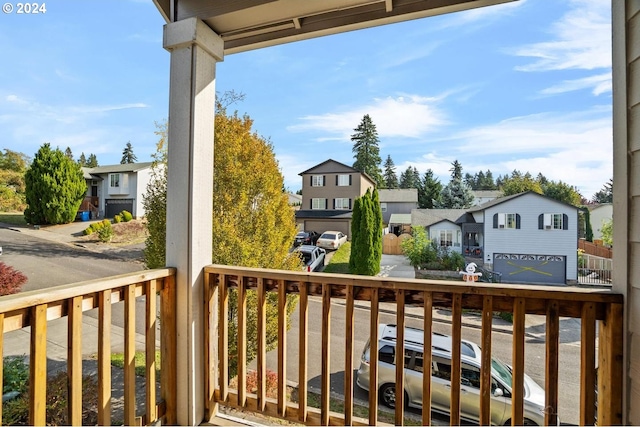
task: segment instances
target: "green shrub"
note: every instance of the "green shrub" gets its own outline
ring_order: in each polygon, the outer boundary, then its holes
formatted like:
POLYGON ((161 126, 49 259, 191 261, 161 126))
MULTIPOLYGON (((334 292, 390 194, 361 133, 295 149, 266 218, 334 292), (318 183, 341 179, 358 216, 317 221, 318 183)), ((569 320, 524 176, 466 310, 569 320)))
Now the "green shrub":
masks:
POLYGON ((120 211, 120 216, 121 216, 124 222, 128 222, 132 220, 133 218, 132 214, 129 212, 125 210, 124 209, 121 213, 120 211))
POLYGON ((83 234, 86 235, 90 235, 94 233, 94 230, 92 226, 90 226, 83 230, 83 234))
POLYGON ((118 214, 114 216, 114 223, 118 223, 122 222, 123 219, 121 215, 119 214, 118 214))
POLYGON ((101 241, 106 243, 110 242, 113 236, 113 229, 110 222, 106 220, 108 222, 102 222, 103 226, 97 231, 97 233, 101 241))
POLYGON ((27 391, 27 385, 29 377, 29 366, 26 361, 26 356, 16 356, 12 357, 5 357, 3 360, 3 394, 12 391, 23 393, 27 391))

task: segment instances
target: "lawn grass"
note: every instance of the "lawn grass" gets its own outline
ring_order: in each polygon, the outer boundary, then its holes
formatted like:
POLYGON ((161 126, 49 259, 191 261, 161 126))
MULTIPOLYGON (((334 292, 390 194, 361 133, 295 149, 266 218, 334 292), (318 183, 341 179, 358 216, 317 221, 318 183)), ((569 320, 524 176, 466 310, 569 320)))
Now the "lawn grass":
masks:
POLYGON ((26 226, 27 224, 24 218, 24 214, 20 212, 0 212, 0 223, 4 223, 13 225, 26 226))
POLYGON ((322 272, 329 273, 334 273, 349 274, 349 263, 351 243, 350 242, 346 242, 334 253, 328 265, 327 264, 322 272))
MULTIPOLYGON (((145 352, 140 351, 136 351, 134 356, 135 374, 138 376, 145 376, 146 372, 145 365, 146 365, 145 352)), ((124 353, 111 353, 111 365, 120 368, 124 368, 124 353)), ((160 352, 156 351, 155 357, 156 367, 156 374, 159 380, 160 368, 160 352)))

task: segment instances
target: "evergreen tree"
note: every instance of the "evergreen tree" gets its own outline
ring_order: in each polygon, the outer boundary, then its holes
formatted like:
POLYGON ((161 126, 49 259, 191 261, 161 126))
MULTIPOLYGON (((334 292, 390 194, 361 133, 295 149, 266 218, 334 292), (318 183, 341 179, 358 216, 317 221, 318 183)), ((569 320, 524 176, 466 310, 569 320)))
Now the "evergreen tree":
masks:
POLYGON ((27 206, 24 213, 26 221, 31 224, 62 224, 72 222, 75 218, 78 210, 87 190, 86 183, 79 165, 70 160, 60 149, 51 150, 49 143, 45 143, 36 154, 30 167, 25 174, 26 194, 25 192, 27 206))
POLYGON ((65 151, 65 156, 71 160, 73 161, 73 157, 72 150, 71 151, 70 147, 67 147, 65 151))
MULTIPOLYGON (((213 226, 211 262, 220 264, 262 268, 298 270, 301 264, 300 258, 289 255, 289 248, 297 231, 293 209, 289 208, 287 195, 282 192, 283 179, 271 144, 252 130, 252 120, 247 116, 230 115, 218 102, 215 118, 214 184, 212 217, 213 226)), ((160 166, 155 178, 150 180, 144 200, 149 234, 145 251, 145 260, 148 268, 165 266, 166 204, 166 167, 160 166)), ((255 291, 249 290, 247 294, 247 364, 257 355, 257 296, 255 291)), ((237 291, 231 290, 229 294, 229 350, 230 360, 229 375, 234 376, 237 371, 237 291)), ((277 345, 278 306, 278 293, 268 292, 266 298, 266 318, 267 352, 277 345)), ((165 129, 161 126, 159 130, 161 137, 157 158, 159 165, 164 163, 167 142, 165 129)), ((297 303, 296 296, 287 296, 286 324, 297 303)))
POLYGON ((379 151, 379 140, 376 127, 368 114, 363 117, 361 122, 355 130, 354 128, 355 133, 350 137, 354 144, 352 150, 354 154, 355 161, 353 167, 357 170, 370 176, 378 187, 382 187, 384 182, 380 168, 381 159, 379 151))
POLYGON ((376 189, 372 194, 371 190, 367 190, 366 194, 356 199, 354 203, 354 213, 352 217, 352 233, 351 252, 349 262, 349 271, 353 274, 366 275, 373 276, 379 273, 382 253, 382 214, 380 208, 379 200, 376 189))
POLYGON ((86 167, 94 168, 99 166, 96 155, 92 153, 92 154, 89 155, 88 161, 84 162, 86 163, 86 167))
POLYGON ((351 224, 351 248, 349 262, 349 271, 353 273, 357 270, 357 266, 362 262, 360 251, 361 247, 360 240, 361 235, 360 231, 362 212, 362 197, 359 197, 354 200, 353 205, 351 224))
POLYGON ((129 164, 134 163, 137 161, 137 157, 135 155, 133 151, 132 145, 129 140, 126 145, 123 151, 122 155, 121 164, 129 164))
POLYGON ((82 152, 77 162, 80 167, 87 167, 87 161, 84 152, 82 152))
POLYGON ((497 188, 496 184, 494 181, 492 173, 489 169, 488 169, 482 178, 478 180, 478 189, 481 190, 496 190, 497 188))
POLYGON ((478 173, 474 176, 468 173, 465 173, 464 180, 465 183, 473 190, 477 189, 477 183, 478 173))
POLYGON ((418 198, 419 209, 430 209, 434 208, 434 203, 438 204, 442 190, 442 185, 438 179, 434 177, 434 172, 429 168, 425 173, 420 187, 422 191, 419 191, 418 198))
POLYGON ((434 204, 436 208, 445 209, 462 209, 470 207, 473 203, 474 197, 470 187, 462 180, 462 166, 457 160, 452 163, 451 176, 450 182, 442 189, 439 202, 434 204))
POLYGON ((377 275, 380 271, 380 269, 382 254, 383 220, 378 191, 374 188, 372 192, 371 203, 371 208, 373 211, 373 218, 374 222, 373 224, 372 247, 372 253, 371 257, 372 261, 372 275, 377 275))
POLYGON ((420 184, 420 177, 419 173, 415 167, 408 166, 404 173, 403 171, 400 176, 400 181, 399 185, 401 189, 419 188, 420 184))
POLYGON ((592 200, 595 203, 613 203, 613 180, 612 178, 606 183, 605 183, 601 190, 597 192, 593 195, 592 200))
POLYGON ((383 174, 385 188, 390 189, 394 189, 399 187, 398 178, 396 172, 394 163, 389 154, 384 164, 384 176, 383 174))

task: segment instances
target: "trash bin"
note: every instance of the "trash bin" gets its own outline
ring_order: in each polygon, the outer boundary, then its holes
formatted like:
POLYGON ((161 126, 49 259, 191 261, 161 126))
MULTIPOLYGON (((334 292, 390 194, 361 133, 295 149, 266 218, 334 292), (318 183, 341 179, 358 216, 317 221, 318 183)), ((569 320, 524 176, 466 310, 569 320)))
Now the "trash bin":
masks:
POLYGON ((80 217, 81 221, 89 221, 90 219, 90 211, 83 211, 80 213, 80 217))

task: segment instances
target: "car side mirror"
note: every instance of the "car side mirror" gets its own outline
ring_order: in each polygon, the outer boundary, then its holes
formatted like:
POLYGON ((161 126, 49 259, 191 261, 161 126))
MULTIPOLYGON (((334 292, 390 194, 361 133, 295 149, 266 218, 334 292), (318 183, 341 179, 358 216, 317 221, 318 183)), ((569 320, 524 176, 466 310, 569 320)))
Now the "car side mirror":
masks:
POLYGON ((494 397, 500 397, 504 396, 504 393, 502 389, 500 388, 496 388, 493 393, 494 397))

